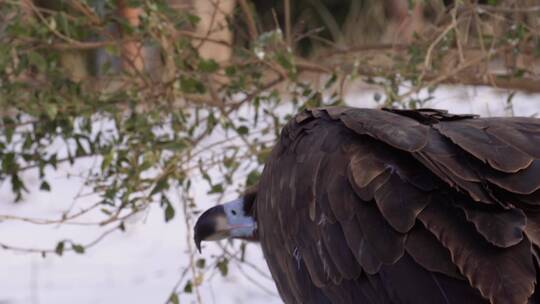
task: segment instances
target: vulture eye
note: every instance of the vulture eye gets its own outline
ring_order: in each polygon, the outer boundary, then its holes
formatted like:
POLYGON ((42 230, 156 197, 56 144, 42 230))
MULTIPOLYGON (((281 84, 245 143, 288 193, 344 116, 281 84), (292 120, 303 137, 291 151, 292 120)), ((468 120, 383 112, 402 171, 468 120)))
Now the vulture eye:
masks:
POLYGON ((230 212, 234 215, 235 215, 238 213, 234 210, 233 210, 230 212))

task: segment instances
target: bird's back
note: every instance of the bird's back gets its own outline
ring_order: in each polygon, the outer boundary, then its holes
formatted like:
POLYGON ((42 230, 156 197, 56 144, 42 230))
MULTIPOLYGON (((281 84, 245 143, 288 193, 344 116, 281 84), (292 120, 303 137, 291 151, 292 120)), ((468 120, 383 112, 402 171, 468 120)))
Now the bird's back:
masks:
POLYGON ((257 193, 257 213, 260 239, 267 262, 283 299, 289 303, 535 303, 540 301, 535 291, 540 240, 540 120, 531 118, 480 118, 470 115, 453 115, 439 110, 400 111, 345 108, 330 108, 306 111, 296 116, 285 128, 265 167, 257 193))

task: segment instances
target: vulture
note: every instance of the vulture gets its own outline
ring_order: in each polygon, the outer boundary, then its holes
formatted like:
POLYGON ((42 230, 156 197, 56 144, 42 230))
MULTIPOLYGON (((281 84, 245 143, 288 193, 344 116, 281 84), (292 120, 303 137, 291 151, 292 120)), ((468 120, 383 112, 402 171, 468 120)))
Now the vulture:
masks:
POLYGON ((537 286, 540 270, 540 119, 525 117, 483 118, 473 115, 457 115, 434 109, 407 110, 331 107, 306 110, 295 116, 284 128, 266 163, 257 186, 237 200, 206 210, 196 222, 194 237, 199 250, 202 241, 229 238, 251 239, 260 242, 267 264, 284 303, 484 303, 503 304, 540 303, 540 290, 537 286))

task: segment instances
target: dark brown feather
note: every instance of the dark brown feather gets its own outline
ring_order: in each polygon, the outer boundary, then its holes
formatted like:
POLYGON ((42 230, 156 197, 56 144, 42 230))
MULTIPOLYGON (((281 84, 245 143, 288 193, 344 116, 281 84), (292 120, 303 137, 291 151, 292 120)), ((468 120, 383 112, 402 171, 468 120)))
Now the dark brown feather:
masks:
POLYGON ((540 121, 532 118, 478 118, 473 115, 455 115, 439 110, 376 110, 339 107, 309 110, 299 114, 286 125, 265 167, 258 187, 256 212, 262 248, 282 298, 287 303, 479 303, 486 301, 493 303, 533 303, 540 295, 536 291, 538 247, 540 239, 540 121))
POLYGON ((540 212, 535 211, 537 212, 528 212, 527 215, 527 223, 525 227, 525 233, 530 241, 537 246, 540 247, 540 212))
POLYGON ((525 227, 527 219, 524 212, 516 208, 504 209, 497 206, 493 207, 475 206, 468 202, 455 203, 464 213, 467 220, 473 224, 478 232, 483 236, 485 240, 496 246, 505 248, 516 245, 523 240, 523 231, 525 227))
POLYGON ((493 123, 486 131, 499 140, 529 155, 534 158, 539 159, 540 157, 540 145, 534 144, 540 142, 540 126, 531 124, 527 125, 523 121, 522 125, 509 122, 508 120, 498 119, 494 119, 493 123))
POLYGON ((378 260, 385 264, 393 264, 402 256, 404 251, 405 235, 398 232, 391 227, 375 206, 371 203, 362 204, 357 215, 357 222, 367 243, 378 260))
POLYGON ((540 189, 540 160, 534 160, 528 167, 514 174, 507 174, 493 170, 486 170, 486 176, 487 180, 501 188, 513 193, 520 194, 531 194, 540 189))
POLYGON ((320 225, 321 233, 326 250, 333 253, 329 256, 344 279, 349 280, 358 278, 362 271, 346 241, 344 235, 341 225, 338 223, 320 225))
POLYGON ((427 139, 427 135, 429 128, 411 119, 395 114, 382 111, 367 109, 360 111, 344 111, 339 119, 349 128, 359 134, 367 135, 390 145, 398 149, 410 152, 417 151, 426 145, 427 139))
POLYGON ((406 248, 407 253, 420 265, 428 271, 438 272, 457 279, 464 279, 456 265, 451 260, 450 252, 439 242, 435 236, 418 223, 407 235, 406 248))
POLYGON ((392 174, 388 181, 375 191, 375 200, 378 207, 384 217, 394 229, 402 233, 406 233, 414 226, 417 216, 427 205, 430 201, 430 194, 422 192, 409 184, 404 183, 397 174, 392 174))
POLYGON ((491 245, 479 237, 455 209, 445 204, 431 204, 418 216, 421 221, 439 240, 451 253, 452 259, 462 273, 472 285, 479 289, 483 296, 487 298, 493 303, 526 303, 529 297, 533 294, 536 281, 536 276, 531 253, 531 244, 526 238, 515 246, 503 249, 491 245))
POLYGON ((379 270, 382 265, 382 263, 379 258, 375 255, 375 251, 370 245, 365 238, 363 233, 360 227, 356 221, 343 222, 342 225, 343 229, 347 243, 357 260, 360 265, 365 272, 369 274, 376 274, 379 270))
POLYGON ((441 122, 435 125, 435 128, 450 139, 454 143, 480 160, 488 163, 494 168, 504 172, 513 173, 528 167, 534 158, 501 141, 496 137, 485 131, 487 127, 485 123, 481 123, 474 119, 470 120, 447 122, 441 122))

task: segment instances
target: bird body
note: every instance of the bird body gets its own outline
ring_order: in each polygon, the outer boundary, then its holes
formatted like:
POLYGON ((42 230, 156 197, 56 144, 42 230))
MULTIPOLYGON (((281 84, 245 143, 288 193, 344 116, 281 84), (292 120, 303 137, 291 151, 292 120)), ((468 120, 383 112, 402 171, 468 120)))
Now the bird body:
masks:
MULTIPOLYGON (((536 287, 538 277, 540 234, 540 120, 532 118, 481 118, 471 115, 455 115, 439 110, 382 110, 335 107, 331 108, 307 110, 299 114, 286 125, 266 164, 256 191, 250 193, 249 207, 244 208, 242 215, 255 220, 251 232, 240 237, 249 238, 256 234, 282 299, 288 303, 540 303, 540 293, 536 287)), ((201 227, 215 221, 202 214, 196 228, 198 242, 209 237, 197 233, 201 227)))

